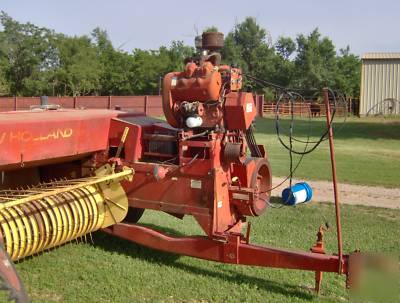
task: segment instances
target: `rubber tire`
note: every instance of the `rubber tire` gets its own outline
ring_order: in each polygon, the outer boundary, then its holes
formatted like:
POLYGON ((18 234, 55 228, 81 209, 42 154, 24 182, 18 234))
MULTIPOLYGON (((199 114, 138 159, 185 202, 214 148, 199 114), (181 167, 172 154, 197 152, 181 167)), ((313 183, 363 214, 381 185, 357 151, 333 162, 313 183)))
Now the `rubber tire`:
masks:
POLYGON ((142 216, 144 212, 144 210, 146 209, 129 207, 128 212, 124 220, 125 223, 129 223, 134 224, 138 222, 142 216))

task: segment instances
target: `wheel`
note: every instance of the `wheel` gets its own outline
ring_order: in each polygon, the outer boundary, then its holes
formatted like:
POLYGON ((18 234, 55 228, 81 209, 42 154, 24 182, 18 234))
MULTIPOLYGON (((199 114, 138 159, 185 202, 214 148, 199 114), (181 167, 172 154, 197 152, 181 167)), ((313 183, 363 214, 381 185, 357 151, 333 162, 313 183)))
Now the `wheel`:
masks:
POLYGON ((124 220, 124 222, 134 224, 138 222, 142 216, 144 212, 144 209, 140 208, 137 208, 129 207, 128 212, 124 220))

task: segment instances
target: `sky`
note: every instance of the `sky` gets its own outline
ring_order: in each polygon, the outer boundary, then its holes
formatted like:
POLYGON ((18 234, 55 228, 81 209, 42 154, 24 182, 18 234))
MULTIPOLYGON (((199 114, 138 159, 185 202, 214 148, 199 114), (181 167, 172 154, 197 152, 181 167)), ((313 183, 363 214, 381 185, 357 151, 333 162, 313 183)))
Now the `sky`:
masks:
POLYGON ((0 0, 0 8, 19 22, 30 22, 69 35, 88 35, 97 26, 107 31, 115 47, 128 51, 136 48, 155 49, 162 45, 169 45, 174 40, 181 40, 189 45, 193 45, 194 36, 206 27, 215 26, 226 35, 235 25, 249 16, 255 17, 258 23, 269 32, 274 42, 280 36, 289 36, 293 38, 300 33, 307 34, 317 27, 323 35, 332 39, 338 50, 349 45, 353 53, 360 55, 366 52, 400 52, 400 0, 329 0, 277 0, 273 1, 261 0, 203 0, 199 1, 169 0, 162 1, 148 0, 144 1, 124 0, 0 0))

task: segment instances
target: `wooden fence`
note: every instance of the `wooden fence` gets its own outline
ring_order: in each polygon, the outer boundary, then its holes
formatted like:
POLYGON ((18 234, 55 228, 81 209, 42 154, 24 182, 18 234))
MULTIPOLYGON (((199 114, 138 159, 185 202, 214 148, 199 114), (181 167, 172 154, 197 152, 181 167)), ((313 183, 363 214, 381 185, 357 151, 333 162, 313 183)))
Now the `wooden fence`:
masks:
MULTIPOLYGON (((162 104, 162 100, 161 96, 145 95, 147 96, 89 96, 67 97, 48 97, 48 104, 54 104, 59 105, 64 108, 72 108, 111 109, 119 108, 126 111, 133 112, 141 112, 151 116, 163 116, 162 104)), ((0 97, 0 112, 3 111, 28 110, 32 107, 41 105, 41 97, 0 97)))
MULTIPOLYGON (((124 111, 145 113, 146 115, 158 117, 164 115, 162 107, 162 97, 158 95, 147 95, 143 96, 88 96, 66 97, 48 97, 48 104, 52 104, 59 105, 63 108, 70 108, 109 109, 113 109, 118 108, 124 111)), ((33 107, 41 105, 41 97, 0 97, 0 112, 22 110, 28 110, 33 107)), ((262 95, 255 95, 254 97, 256 102, 257 114, 262 116, 262 106, 264 99, 262 95)))

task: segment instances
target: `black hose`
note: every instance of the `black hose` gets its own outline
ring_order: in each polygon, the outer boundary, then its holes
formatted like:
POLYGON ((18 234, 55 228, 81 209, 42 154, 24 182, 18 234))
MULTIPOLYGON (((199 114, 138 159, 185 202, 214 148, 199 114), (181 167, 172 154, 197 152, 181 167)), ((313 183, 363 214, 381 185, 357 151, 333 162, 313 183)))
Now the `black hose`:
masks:
MULTIPOLYGON (((298 97, 304 102, 304 97, 299 92, 305 90, 297 89, 289 89, 262 79, 259 79, 250 75, 246 75, 252 80, 261 84, 265 87, 272 87, 281 92, 276 104, 276 111, 275 126, 278 139, 282 146, 289 151, 289 174, 281 183, 263 192, 269 192, 280 186, 289 179, 290 187, 292 186, 292 177, 302 161, 304 156, 314 151, 323 141, 327 140, 329 129, 332 127, 337 107, 337 102, 335 93, 330 89, 327 90, 332 97, 333 103, 333 109, 331 118, 325 131, 321 135, 317 141, 310 141, 311 131, 311 116, 309 113, 309 130, 306 141, 293 137, 294 121, 294 102, 298 97), (288 136, 289 138, 289 144, 286 144, 281 137, 282 132, 281 129, 279 117, 279 113, 280 105, 283 99, 288 99, 290 103, 290 113, 291 117, 288 136), (300 151, 293 149, 293 141, 303 143, 305 143, 304 150, 300 151), (296 164, 293 168, 293 154, 297 154, 301 156, 296 164), (310 148, 309 144, 314 144, 310 148)), ((250 127, 246 132, 246 139, 248 143, 250 151, 253 157, 259 155, 259 149, 255 141, 253 132, 250 127)), ((343 128, 347 117, 347 104, 345 118, 340 128, 343 128)))

